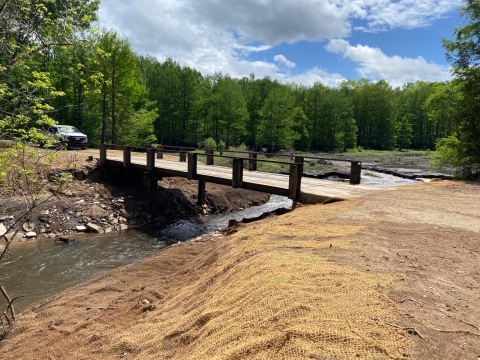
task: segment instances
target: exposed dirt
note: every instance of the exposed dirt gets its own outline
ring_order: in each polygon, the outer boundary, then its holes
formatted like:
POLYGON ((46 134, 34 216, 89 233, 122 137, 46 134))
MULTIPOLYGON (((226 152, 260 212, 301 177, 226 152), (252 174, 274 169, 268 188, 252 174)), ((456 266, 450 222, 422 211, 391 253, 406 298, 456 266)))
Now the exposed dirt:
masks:
POLYGON ((480 354, 479 258, 480 252, 480 184, 435 182, 372 193, 363 199, 323 205, 302 206, 287 214, 240 226, 224 237, 202 237, 167 249, 155 257, 116 270, 52 297, 22 314, 14 329, 0 344, 0 352, 5 359, 107 359, 111 358, 144 359, 246 359, 257 358, 280 359, 476 359, 480 354))

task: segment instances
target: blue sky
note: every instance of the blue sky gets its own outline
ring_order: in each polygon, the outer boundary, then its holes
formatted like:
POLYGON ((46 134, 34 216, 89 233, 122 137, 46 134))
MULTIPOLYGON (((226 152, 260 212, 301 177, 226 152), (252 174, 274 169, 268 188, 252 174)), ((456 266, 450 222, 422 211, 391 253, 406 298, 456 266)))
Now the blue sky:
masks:
POLYGON ((129 39, 136 52, 155 56, 161 61, 170 56, 181 64, 193 67, 205 74, 211 74, 217 71, 237 77, 247 76, 253 72, 257 78, 267 76, 285 82, 295 82, 309 86, 318 81, 330 86, 336 86, 346 79, 356 80, 364 76, 374 82, 383 78, 396 87, 414 80, 438 81, 449 80, 451 76, 440 37, 452 37, 453 28, 459 26, 460 20, 457 8, 463 3, 459 0, 238 0, 137 0, 120 4, 115 0, 102 0, 100 13, 101 25, 113 29, 129 39))

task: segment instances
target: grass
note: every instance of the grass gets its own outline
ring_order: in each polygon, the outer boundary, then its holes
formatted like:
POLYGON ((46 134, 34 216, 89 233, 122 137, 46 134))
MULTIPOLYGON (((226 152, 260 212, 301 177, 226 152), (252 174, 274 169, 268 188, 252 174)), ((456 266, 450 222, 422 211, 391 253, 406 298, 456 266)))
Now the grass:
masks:
MULTIPOLYGON (((257 164, 257 170, 265 172, 289 172, 290 166, 287 164, 282 164, 259 161, 257 164)), ((304 163, 304 171, 327 170, 334 167, 330 165, 320 164, 314 161, 308 161, 304 163)), ((265 160, 289 163, 294 163, 294 158, 283 156, 268 157, 263 155, 258 155, 258 160, 265 160)), ((233 159, 230 158, 214 157, 214 164, 218 166, 232 167, 233 163, 233 159)), ((246 156, 248 154, 238 153, 225 153, 226 156, 238 157, 239 158, 244 158, 244 169, 248 169, 249 160, 246 156)), ((202 151, 198 151, 198 161, 202 163, 206 164, 207 158, 202 151)))
MULTIPOLYGON (((345 152, 297 152, 294 154, 306 157, 312 156, 317 157, 346 159, 353 158, 362 161, 372 161, 376 163, 388 165, 413 165, 417 162, 413 158, 424 158, 430 162, 436 155, 436 151, 424 150, 406 150, 402 151, 394 150, 378 150, 352 149, 345 152), (364 160, 361 158, 370 158, 364 160)), ((289 172, 290 165, 265 162, 257 162, 257 168, 259 171, 270 172, 289 172)), ((258 155, 258 160, 268 160, 289 163, 293 163, 294 159, 291 157, 289 152, 285 152, 285 156, 280 155, 272 156, 258 155)), ((320 164, 313 160, 304 162, 304 171, 309 171, 328 170, 334 167, 331 165, 320 164)), ((229 158, 214 157, 214 164, 219 166, 232 167, 233 159, 229 158)), ((240 153, 232 153, 228 152, 223 155, 244 158, 244 168, 248 170, 248 154, 240 153)), ((206 157, 201 149, 198 153, 198 161, 206 164, 206 157)))

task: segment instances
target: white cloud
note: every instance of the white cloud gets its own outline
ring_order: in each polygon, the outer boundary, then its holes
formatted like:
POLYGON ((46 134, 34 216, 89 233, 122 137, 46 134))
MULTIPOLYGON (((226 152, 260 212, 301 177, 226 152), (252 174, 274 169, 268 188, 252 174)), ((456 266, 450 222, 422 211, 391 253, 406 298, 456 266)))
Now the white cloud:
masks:
POLYGON ((443 81, 451 78, 449 67, 427 62, 423 57, 411 58, 406 58, 398 56, 387 56, 378 48, 360 45, 352 46, 348 41, 341 39, 330 40, 325 47, 327 51, 334 53, 338 53, 351 60, 360 64, 357 70, 360 76, 375 80, 385 79, 394 86, 400 86, 405 83, 418 80, 433 81, 443 81))
POLYGON ((300 74, 293 76, 286 77, 285 80, 287 82, 293 82, 298 84, 302 84, 306 86, 311 86, 318 82, 331 87, 338 87, 342 82, 347 80, 341 75, 337 73, 330 73, 317 67, 300 74))
POLYGON ((366 20, 366 25, 355 27, 355 30, 362 30, 371 32, 399 28, 405 28, 409 29, 429 26, 433 21, 444 17, 446 14, 462 5, 463 0, 400 0, 396 1, 380 0, 352 0, 351 4, 357 17, 366 20))
POLYGON ((287 67, 291 68, 295 67, 295 63, 288 60, 284 55, 281 54, 277 54, 279 55, 274 56, 274 61, 281 64, 285 65, 287 67))
MULTIPOLYGON (((282 43, 294 43, 298 41, 322 41, 350 36, 352 30, 376 31, 401 27, 411 28, 425 26, 457 6, 460 0, 253 0, 228 1, 210 0, 140 0, 132 1, 102 0, 100 7, 101 25, 114 29, 122 35, 128 37, 133 47, 138 53, 156 56, 160 60, 170 57, 182 64, 193 67, 204 73, 213 73, 217 71, 240 77, 254 72, 257 77, 269 76, 275 79, 284 80, 290 77, 284 70, 292 68, 296 65, 280 54, 271 61, 249 61, 251 55, 270 51, 282 43), (352 21, 361 21, 363 25, 353 28, 352 21)), ((298 80, 309 82, 312 77, 335 82, 339 74, 322 75, 323 70, 314 68, 296 76, 298 80)), ((372 65, 365 66, 364 72, 368 72, 372 65)))
POLYGON ((254 52, 254 53, 266 51, 271 49, 272 47, 273 46, 266 45, 252 46, 244 45, 234 44, 233 48, 237 50, 239 50, 243 53, 250 53, 254 52))

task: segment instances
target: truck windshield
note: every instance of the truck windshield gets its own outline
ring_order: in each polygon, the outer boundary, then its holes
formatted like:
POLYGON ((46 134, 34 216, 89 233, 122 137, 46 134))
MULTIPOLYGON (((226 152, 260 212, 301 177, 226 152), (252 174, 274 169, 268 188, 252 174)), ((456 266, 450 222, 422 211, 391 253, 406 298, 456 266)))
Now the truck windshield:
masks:
POLYGON ((60 126, 56 126, 56 127, 60 133, 79 133, 80 131, 76 128, 74 126, 70 126, 62 125, 60 126))

